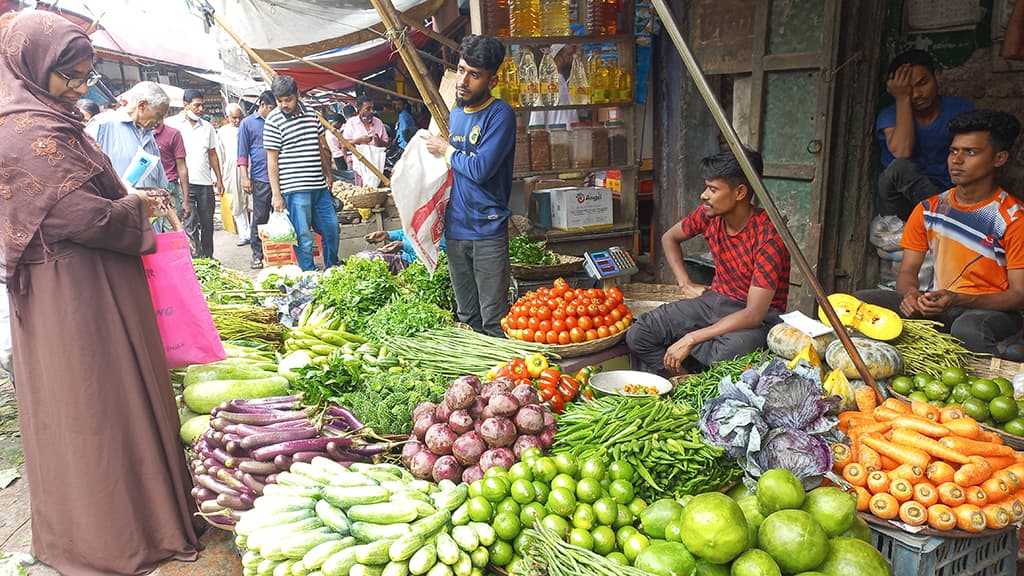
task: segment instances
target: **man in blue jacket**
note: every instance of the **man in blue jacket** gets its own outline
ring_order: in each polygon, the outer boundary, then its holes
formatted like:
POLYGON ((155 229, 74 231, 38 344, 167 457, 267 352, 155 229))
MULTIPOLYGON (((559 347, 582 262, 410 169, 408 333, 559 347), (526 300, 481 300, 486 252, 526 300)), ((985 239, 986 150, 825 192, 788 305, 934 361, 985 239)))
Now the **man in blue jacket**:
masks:
POLYGON ((461 57, 457 67, 456 104, 449 117, 450 136, 448 141, 436 136, 428 137, 427 147, 432 154, 445 157, 454 173, 450 202, 446 210, 445 229, 449 269, 456 298, 459 319, 477 331, 500 337, 504 336, 499 322, 509 309, 510 264, 508 246, 509 201, 512 183, 516 117, 510 105, 491 96, 491 90, 497 85, 497 71, 504 58, 505 48, 501 42, 491 37, 472 35, 463 40, 460 47, 461 57))

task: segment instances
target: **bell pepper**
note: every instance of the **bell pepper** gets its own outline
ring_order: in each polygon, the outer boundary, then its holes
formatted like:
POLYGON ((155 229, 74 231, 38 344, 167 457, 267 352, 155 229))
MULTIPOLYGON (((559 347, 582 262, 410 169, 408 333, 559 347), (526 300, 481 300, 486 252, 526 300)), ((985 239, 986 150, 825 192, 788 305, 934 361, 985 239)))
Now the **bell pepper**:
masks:
POLYGON ((560 377, 562 376, 560 371, 556 368, 548 367, 543 370, 537 377, 540 384, 549 384, 553 386, 557 385, 560 377))
POLYGON ((580 384, 578 385, 586 387, 589 383, 590 378, 594 372, 594 366, 587 366, 581 369, 572 377, 580 384))
POLYGON ((528 373, 531 378, 538 378, 544 370, 548 368, 549 364, 547 358, 541 353, 535 353, 528 356, 525 360, 528 373))
POLYGON ((525 386, 532 386, 533 384, 532 380, 528 378, 522 378, 514 381, 514 387, 525 386))
POLYGON ((526 362, 521 359, 515 358, 498 370, 497 377, 506 377, 513 381, 529 376, 526 362))
POLYGON ((487 373, 485 377, 487 381, 491 381, 498 377, 498 373, 503 367, 507 365, 507 363, 500 363, 492 367, 487 373))
POLYGON ((562 375, 559 380, 558 389, 559 392, 565 401, 570 401, 575 397, 580 388, 580 384, 572 377, 567 375, 562 375))

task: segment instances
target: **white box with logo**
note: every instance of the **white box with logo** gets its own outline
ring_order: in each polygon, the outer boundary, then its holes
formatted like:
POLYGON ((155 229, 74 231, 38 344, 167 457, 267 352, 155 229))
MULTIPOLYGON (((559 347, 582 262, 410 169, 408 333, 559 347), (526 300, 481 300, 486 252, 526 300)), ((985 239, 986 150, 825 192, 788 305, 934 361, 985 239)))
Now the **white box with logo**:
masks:
POLYGON ((585 188, 571 187, 569 188, 556 188, 547 190, 550 196, 552 228, 569 231, 577 231, 603 229, 611 228, 613 224, 613 192, 608 188, 585 188))

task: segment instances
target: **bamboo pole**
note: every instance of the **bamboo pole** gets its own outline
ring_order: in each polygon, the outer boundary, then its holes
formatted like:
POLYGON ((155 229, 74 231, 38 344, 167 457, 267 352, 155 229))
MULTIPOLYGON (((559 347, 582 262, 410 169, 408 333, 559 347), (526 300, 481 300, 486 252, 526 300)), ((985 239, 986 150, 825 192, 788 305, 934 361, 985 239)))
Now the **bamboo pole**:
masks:
POLYGON ((459 44, 447 37, 423 25, 404 13, 397 13, 401 22, 413 29, 426 35, 432 39, 453 50, 459 51, 459 44))
MULTIPOLYGON (((207 4, 204 10, 249 56, 255 62, 259 65, 270 80, 277 76, 277 72, 235 33, 212 8, 207 4)), ((390 186, 390 180, 361 154, 354 145, 342 136, 340 132, 331 125, 322 114, 316 112, 319 120, 326 130, 332 133, 347 150, 359 161, 378 177, 385 186, 390 186)))
POLYGON ((403 94, 384 88, 334 70, 330 68, 309 60, 300 56, 295 55, 281 49, 273 49, 277 52, 287 57, 304 63, 310 66, 338 77, 389 95, 417 103, 424 103, 421 99, 403 94))
POLYGON ((448 120, 449 116, 449 111, 438 89, 430 79, 430 76, 417 51, 409 46, 405 37, 406 27, 402 25, 400 17, 391 0, 371 0, 387 30, 392 43, 396 46, 426 105, 438 127, 442 137, 447 139, 449 132, 448 120))
POLYGON ((840 321, 813 269, 800 248, 772 198, 744 151, 740 140, 683 37, 673 16, 664 0, 652 0, 653 5, 684 63, 729 146, 740 164, 758 199, 769 216, 787 248, 795 260, 799 269, 808 280, 819 303, 862 378, 872 389, 879 399, 886 398, 880 387, 871 375, 854 345, 847 331, 840 321))

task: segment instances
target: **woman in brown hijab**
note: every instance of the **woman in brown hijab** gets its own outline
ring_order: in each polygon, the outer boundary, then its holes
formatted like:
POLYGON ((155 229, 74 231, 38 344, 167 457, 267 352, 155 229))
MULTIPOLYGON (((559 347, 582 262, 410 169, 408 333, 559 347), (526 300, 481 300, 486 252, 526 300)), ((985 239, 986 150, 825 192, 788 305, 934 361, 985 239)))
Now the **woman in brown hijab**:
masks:
POLYGON ((153 230, 148 219, 152 203, 135 191, 126 190, 99 147, 84 133, 82 118, 75 105, 93 79, 93 48, 83 31, 57 15, 43 12, 25 12, 0 18, 0 265, 10 296, 17 401, 31 499, 33 552, 37 558, 69 576, 146 574, 166 559, 195 560, 198 546, 189 494, 191 485, 177 432, 177 416, 162 345, 139 255, 155 250, 153 230))

